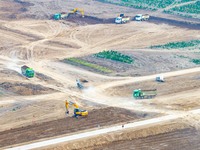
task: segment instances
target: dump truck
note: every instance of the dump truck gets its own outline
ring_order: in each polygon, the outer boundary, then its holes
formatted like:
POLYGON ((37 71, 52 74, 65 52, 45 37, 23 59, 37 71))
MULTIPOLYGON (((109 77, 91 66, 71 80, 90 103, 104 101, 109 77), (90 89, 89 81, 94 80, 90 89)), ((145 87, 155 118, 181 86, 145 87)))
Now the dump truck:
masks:
POLYGON ((68 17, 68 13, 62 12, 63 13, 58 13, 54 14, 53 19, 55 20, 59 20, 64 19, 68 17))
POLYGON ((133 91, 133 97, 136 99, 147 99, 155 97, 157 94, 157 89, 145 90, 137 89, 133 91))
POLYGON ((118 24, 126 23, 130 21, 130 17, 128 16, 124 16, 124 14, 119 14, 121 15, 116 18, 115 19, 115 23, 118 24))
POLYGON ((158 76, 157 75, 155 80, 158 82, 164 82, 164 77, 161 75, 158 76))
POLYGON ((81 79, 76 79, 76 82, 77 86, 79 89, 83 89, 84 87, 80 80, 81 79))
POLYGON ((149 20, 150 16, 148 14, 142 15, 144 14, 138 14, 135 16, 135 20, 138 21, 144 21, 149 20))
POLYGON ((35 74, 35 73, 33 69, 25 65, 21 67, 22 74, 27 77, 29 78, 33 78, 35 74))

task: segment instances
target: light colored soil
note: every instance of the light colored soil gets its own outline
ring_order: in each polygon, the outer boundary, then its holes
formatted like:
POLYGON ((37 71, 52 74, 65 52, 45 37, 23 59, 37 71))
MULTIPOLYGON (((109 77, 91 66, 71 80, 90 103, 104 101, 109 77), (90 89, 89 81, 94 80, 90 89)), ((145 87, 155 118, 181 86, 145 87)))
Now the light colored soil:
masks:
MULTIPOLYGON (((200 72, 198 67, 190 70, 184 70, 180 73, 169 71, 176 70, 177 65, 172 58, 174 53, 183 53, 179 50, 168 51, 168 50, 158 51, 152 51, 146 48, 156 44, 163 44, 174 41, 178 41, 199 39, 200 31, 196 29, 192 29, 164 24, 157 24, 149 22, 132 22, 127 24, 117 25, 112 23, 98 24, 91 23, 92 19, 80 21, 78 17, 76 21, 55 21, 48 18, 55 12, 65 11, 76 6, 77 1, 52 1, 48 1, 30 0, 34 5, 25 3, 24 5, 13 3, 10 1, 1 1, 0 6, 4 8, 9 7, 9 15, 16 14, 16 19, 6 18, 1 15, 8 12, 4 9, 0 9, 0 64, 1 70, 0 75, 2 83, 9 83, 10 91, 3 90, 0 99, 0 117, 1 131, 43 122, 59 119, 65 117, 65 109, 64 102, 66 99, 75 101, 84 109, 91 110, 94 108, 108 107, 113 106, 133 110, 170 114, 185 113, 183 109, 188 109, 192 106, 198 105, 199 89, 199 80, 191 78, 190 73, 200 72), (82 68, 62 63, 60 60, 71 57, 84 57, 101 51, 106 49, 116 49, 136 56, 140 60, 136 64, 142 67, 137 70, 136 74, 144 75, 147 74, 158 73, 160 67, 162 71, 168 71, 167 78, 175 75, 183 77, 170 78, 166 84, 169 89, 173 89, 176 93, 164 89, 163 85, 159 84, 161 91, 156 99, 149 101, 134 101, 131 96, 133 92, 130 92, 130 97, 125 97, 132 87, 128 89, 124 88, 120 89, 124 94, 120 95, 112 91, 116 87, 123 86, 136 81, 144 81, 153 79, 155 76, 135 77, 129 77, 135 74, 131 71, 127 71, 120 76, 129 76, 127 77, 107 76, 86 70, 82 68), (25 64, 33 68, 36 72, 36 77, 32 79, 27 79, 21 76, 20 67, 25 64), (33 95, 31 85, 53 90, 46 93, 33 95), (76 78, 82 78, 90 81, 84 84, 86 88, 80 91, 76 86, 76 78), (20 14, 18 8, 25 7, 28 11, 20 14), (19 91, 20 88, 22 95, 18 96, 12 93, 19 91), (165 107, 165 103, 171 103, 173 107, 165 107), (21 96, 28 92, 30 96, 21 96), (185 81, 188 84, 183 84, 180 79, 185 81), (151 60, 151 66, 146 64, 151 60), (70 99, 71 95, 75 98, 70 99), (19 83, 18 87, 15 83, 19 83), (181 102, 183 98, 185 102, 181 102), (144 70, 141 68, 145 66, 144 70), (177 83, 173 80, 176 79, 177 83)), ((101 18, 114 18, 124 10, 129 11, 133 9, 117 6, 110 9, 110 4, 105 4, 94 1, 89 2, 87 1, 78 0, 80 8, 84 4, 87 15, 92 14, 101 18)), ((178 57, 175 62, 179 62, 180 68, 189 68, 194 67, 191 63, 178 57)), ((193 52, 186 49, 183 54, 190 57, 196 57, 193 52)), ((149 81, 144 86, 154 87, 156 83, 149 81)), ((192 117, 192 115, 185 119, 189 122, 192 117)), ((138 86, 143 84, 144 83, 138 83, 138 86)), ((135 14, 139 10, 132 12, 135 14)), ((95 116, 101 115, 101 112, 95 116)), ((119 66, 123 68, 127 66, 119 66)), ((170 131, 166 128, 166 132, 170 131)))

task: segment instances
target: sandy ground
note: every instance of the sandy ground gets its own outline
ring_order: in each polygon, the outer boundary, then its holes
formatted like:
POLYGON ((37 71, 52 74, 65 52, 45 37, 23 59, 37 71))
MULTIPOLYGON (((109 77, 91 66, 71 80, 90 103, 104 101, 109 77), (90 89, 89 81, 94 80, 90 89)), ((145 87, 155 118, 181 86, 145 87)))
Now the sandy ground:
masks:
MULTIPOLYGON (((14 3, 11 1, 1 1, 0 18, 0 64, 1 68, 0 73, 1 80, 0 87, 0 122, 1 126, 0 131, 9 133, 15 128, 24 127, 33 123, 40 123, 65 118, 64 100, 69 99, 70 96, 74 96, 73 100, 79 103, 81 108, 87 109, 92 112, 92 108, 103 108, 111 106, 124 108, 130 110, 171 114, 183 113, 185 111, 199 106, 199 69, 197 65, 193 65, 189 62, 179 57, 176 58, 176 62, 179 62, 180 68, 176 68, 177 64, 171 59, 174 54, 182 55, 193 58, 198 56, 193 53, 199 50, 190 51, 185 49, 183 54, 181 50, 173 50, 170 52, 167 50, 159 51, 147 49, 152 45, 163 44, 174 41, 192 40, 200 38, 200 31, 195 28, 185 28, 182 26, 165 24, 154 22, 131 22, 127 24, 117 25, 110 22, 103 24, 95 18, 83 20, 75 17, 68 21, 59 21, 49 20, 50 16, 59 10, 65 11, 64 5, 67 5, 69 9, 75 7, 75 1, 66 2, 60 1, 56 3, 50 0, 43 2, 35 0, 31 0, 30 3, 14 3), (122 70, 120 77, 116 73, 109 76, 93 72, 80 67, 62 63, 61 59, 72 57, 87 57, 92 54, 99 52, 106 49, 116 49, 137 56, 139 61, 134 67, 139 69, 135 73, 134 70, 123 72, 122 70), (132 97, 132 90, 141 87, 157 87, 159 90, 158 96, 154 99, 146 101, 135 101, 132 97), (154 80, 155 75, 151 75, 142 77, 134 77, 134 74, 146 75, 159 73, 159 66, 165 68, 160 72, 166 72, 166 83, 160 84, 148 80, 154 80), (35 69, 36 73, 36 77, 32 79, 27 79, 21 75, 20 67, 25 64, 35 69), (88 80, 85 90, 81 91, 77 89, 75 81, 78 77, 88 80), (184 68, 194 68, 177 72, 169 72, 179 70, 184 68), (7 18, 2 14, 9 13, 7 18), (155 62, 157 69, 153 70, 155 62), (145 65, 146 69, 142 69, 145 65), (24 8, 28 9, 25 12, 24 8), (149 60, 151 65, 148 65, 149 60), (157 52, 159 55, 155 56, 157 52)), ((121 9, 110 9, 110 4, 105 4, 94 1, 78 1, 81 8, 84 4, 88 17, 89 15, 100 18, 113 18, 123 10, 129 11, 133 9, 117 6, 115 7, 121 9), (96 7, 97 2, 100 7, 96 7)), ((156 14, 160 17, 167 17, 162 14, 156 14)), ((188 122, 193 116, 184 119, 188 122)), ((134 10, 132 14, 140 10, 134 10)), ((99 110, 99 114, 103 113, 99 110)))

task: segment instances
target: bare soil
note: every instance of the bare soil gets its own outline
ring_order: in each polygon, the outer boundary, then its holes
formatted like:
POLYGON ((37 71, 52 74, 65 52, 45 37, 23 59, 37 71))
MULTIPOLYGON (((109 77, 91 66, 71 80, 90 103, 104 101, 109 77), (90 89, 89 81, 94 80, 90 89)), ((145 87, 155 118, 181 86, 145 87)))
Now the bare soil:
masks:
MULTIPOLYGON (((164 73, 165 72, 179 70, 199 66, 191 62, 192 59, 196 59, 200 57, 200 53, 196 53, 180 52, 174 52, 169 50, 167 53, 165 50, 164 55, 162 51, 163 50, 153 51, 149 50, 145 51, 141 50, 130 51, 126 50, 128 51, 122 51, 123 54, 128 55, 132 57, 134 61, 133 64, 128 64, 111 60, 106 59, 98 58, 92 55, 87 56, 79 58, 88 62, 103 66, 110 69, 114 71, 114 73, 110 73, 111 76, 141 76, 160 73, 164 73)), ((95 71, 97 70, 93 69, 79 65, 78 66, 91 71, 95 71)))
POLYGON ((146 114, 138 112, 129 111, 125 109, 116 108, 110 107, 106 107, 108 108, 96 109, 89 111, 89 116, 86 118, 79 117, 78 119, 70 117, 68 117, 60 119, 47 122, 34 124, 27 126, 13 129, 1 132, 0 133, 0 147, 5 147, 5 146, 17 144, 45 138, 52 137, 65 134, 70 133, 81 131, 94 128, 106 126, 123 122, 127 122, 130 121, 143 119, 150 118, 156 115, 157 114, 146 114))
POLYGON ((192 73, 194 74, 190 74, 181 76, 176 76, 163 79, 166 81, 164 82, 156 82, 154 79, 153 81, 137 82, 130 85, 126 85, 110 89, 109 89, 106 91, 108 94, 121 96, 126 97, 131 95, 129 94, 134 92, 132 91, 135 89, 142 89, 146 90, 151 89, 157 89, 157 96, 161 96, 173 94, 178 93, 184 91, 188 91, 192 89, 199 89, 200 87, 200 77, 199 73, 192 73), (175 83, 177 84, 172 84, 175 83))
POLYGON ((50 88, 47 88, 40 85, 31 84, 19 83, 1 82, 3 83, 0 83, 0 88, 1 88, 9 92, 13 93, 17 95, 31 95, 46 94, 51 92, 55 92, 56 91, 50 88))
POLYGON ((192 149, 199 150, 200 148, 200 141, 199 139, 200 135, 199 131, 198 131, 193 128, 187 128, 183 129, 178 129, 175 131, 160 134, 156 135, 149 136, 144 138, 140 138, 132 140, 129 140, 114 142, 100 146, 98 146, 91 148, 86 148, 89 150, 120 150, 124 149, 129 150, 147 150, 151 149, 168 150, 176 150, 180 149, 185 150, 192 149))
MULTIPOLYGON (((10 1, 2 0, 0 3, 0 33, 2 38, 0 38, 0 67, 14 71, 0 71, 1 82, 0 87, 3 92, 8 91, 7 95, 1 95, 0 100, 0 122, 1 126, 0 131, 0 147, 25 143, 61 135, 68 134, 91 129, 97 129, 97 125, 104 126, 112 126, 112 124, 120 124, 129 121, 151 118, 157 115, 157 114, 148 113, 155 109, 158 114, 164 113, 174 113, 174 109, 193 106, 199 106, 199 75, 187 75, 183 77, 167 78, 164 84, 155 83, 154 81, 135 83, 131 86, 125 84, 127 80, 135 80, 135 78, 127 77, 115 77, 118 76, 139 76, 187 68, 197 67, 189 61, 193 58, 199 58, 199 54, 187 49, 183 51, 179 50, 174 50, 170 51, 166 50, 161 51, 147 49, 152 45, 163 44, 176 41, 186 41, 195 39, 199 39, 200 32, 198 27, 198 21, 191 21, 195 24, 184 23, 192 20, 166 15, 161 13, 155 14, 152 12, 107 4, 95 1, 81 0, 61 0, 57 1, 53 0, 44 1, 38 0, 20 0, 10 1), (85 69, 62 63, 59 61, 71 57, 79 57, 95 63, 104 65, 116 71, 113 75, 107 76, 85 69), (106 49, 120 50, 126 53, 132 55, 135 60, 134 65, 128 65, 100 59, 95 59, 90 56, 94 54, 106 49), (79 102, 80 98, 88 101, 79 107, 89 110, 89 116, 86 118, 81 118, 77 119, 65 116, 65 111, 64 100, 69 99, 71 95, 77 97, 72 101, 79 102), (114 19, 119 13, 124 13, 130 16, 140 13, 148 13, 152 16, 158 17, 146 22, 141 22, 131 21, 130 23, 118 25, 114 24, 114 19), (159 93, 158 97, 150 101, 142 101, 141 103, 132 99, 132 90, 136 88, 151 88, 157 86, 159 93), (85 9, 85 18, 80 18, 80 16, 72 16, 67 20, 54 21, 49 18, 55 13, 68 11, 76 7, 85 9), (28 80, 16 73, 16 68, 20 68, 22 63, 32 67, 38 74, 35 78, 28 80), (75 81, 82 78, 88 80, 90 88, 86 91, 77 90, 75 81), (118 82, 125 83, 121 88, 108 88, 119 83, 118 82), (135 109, 142 111, 147 109, 147 113, 135 112, 135 109), (173 104, 174 107, 166 109, 168 103, 173 104), (110 107, 114 105, 125 109, 121 109, 110 107), (102 109, 100 104, 104 104, 107 108, 102 109), (188 58, 177 57, 177 55, 183 55, 188 58), (102 94, 100 90, 109 89, 102 94), (130 94, 127 99, 128 91, 130 94)), ((149 130, 142 129, 138 132, 133 134, 129 131, 117 134, 117 139, 121 138, 121 141, 144 137, 172 131, 172 126, 168 124, 164 127, 160 127, 158 122, 149 130)), ((79 149, 83 148, 93 142, 102 144, 104 139, 108 140, 112 139, 113 135, 89 141, 86 138, 79 147, 79 149)), ((199 118, 192 119, 192 114, 187 118, 189 123, 198 122, 199 118)), ((179 120, 180 124, 175 124, 174 130, 181 129, 183 120, 179 120)), ((176 113, 187 113, 187 111, 180 110, 176 113)), ((176 139, 176 134, 173 134, 172 138, 176 139)), ((186 70, 183 74, 189 73, 186 70)), ((123 149, 124 144, 120 143, 123 149)), ((173 71, 169 73, 173 76, 173 71)), ((160 141, 156 137, 155 140, 160 141)))

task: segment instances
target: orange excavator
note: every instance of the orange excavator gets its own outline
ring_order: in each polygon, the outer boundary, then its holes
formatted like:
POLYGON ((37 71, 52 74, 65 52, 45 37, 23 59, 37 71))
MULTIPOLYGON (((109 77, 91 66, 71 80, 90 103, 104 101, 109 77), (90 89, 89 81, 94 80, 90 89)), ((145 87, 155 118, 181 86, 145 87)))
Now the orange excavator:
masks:
POLYGON ((69 107, 71 104, 74 108, 74 113, 73 117, 79 118, 77 117, 79 116, 83 116, 84 117, 88 116, 88 111, 86 110, 81 110, 78 105, 79 104, 69 101, 65 100, 67 101, 65 101, 66 113, 69 114, 69 107))

